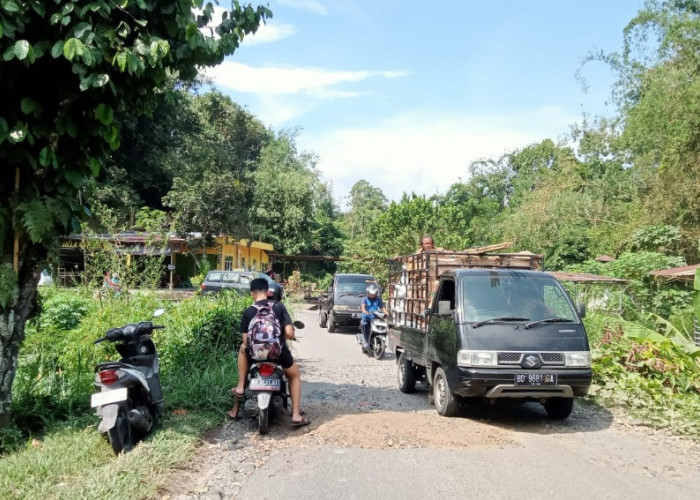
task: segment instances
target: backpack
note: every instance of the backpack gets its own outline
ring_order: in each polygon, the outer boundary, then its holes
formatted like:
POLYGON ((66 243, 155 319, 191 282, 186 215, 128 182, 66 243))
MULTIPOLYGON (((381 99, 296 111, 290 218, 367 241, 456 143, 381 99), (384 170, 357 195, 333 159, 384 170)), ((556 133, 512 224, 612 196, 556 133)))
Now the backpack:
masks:
POLYGON ((281 326, 279 321, 273 310, 274 301, 268 301, 264 304, 252 304, 257 310, 255 315, 251 320, 248 327, 248 337, 251 358, 256 361, 275 360, 280 356, 282 346, 280 341, 281 333, 281 326))

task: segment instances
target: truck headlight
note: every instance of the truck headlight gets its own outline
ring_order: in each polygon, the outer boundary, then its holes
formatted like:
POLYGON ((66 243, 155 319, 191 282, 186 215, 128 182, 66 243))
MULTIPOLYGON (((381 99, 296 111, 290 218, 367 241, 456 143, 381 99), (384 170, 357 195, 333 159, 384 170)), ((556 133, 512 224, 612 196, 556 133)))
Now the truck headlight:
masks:
POLYGON ((461 350, 458 352, 457 361, 459 366, 472 367, 496 367, 498 364, 498 359, 497 352, 493 351, 481 351, 461 350))
POLYGON ((591 355, 590 351, 582 351, 578 352, 565 352, 565 366, 568 367, 586 367, 586 368, 591 366, 591 355))
POLYGON ((334 305, 333 308, 333 310, 338 311, 346 311, 348 310, 348 306, 344 305, 334 305))

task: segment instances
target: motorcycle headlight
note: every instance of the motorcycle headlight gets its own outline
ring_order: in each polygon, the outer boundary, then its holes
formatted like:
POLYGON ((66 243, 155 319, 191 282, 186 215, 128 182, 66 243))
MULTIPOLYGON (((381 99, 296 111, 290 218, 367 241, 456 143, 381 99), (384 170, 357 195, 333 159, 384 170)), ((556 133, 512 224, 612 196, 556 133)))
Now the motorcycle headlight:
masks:
POLYGON ((565 353, 565 366, 570 367, 584 367, 586 368, 591 366, 591 353, 588 351, 583 351, 579 352, 569 352, 565 353))

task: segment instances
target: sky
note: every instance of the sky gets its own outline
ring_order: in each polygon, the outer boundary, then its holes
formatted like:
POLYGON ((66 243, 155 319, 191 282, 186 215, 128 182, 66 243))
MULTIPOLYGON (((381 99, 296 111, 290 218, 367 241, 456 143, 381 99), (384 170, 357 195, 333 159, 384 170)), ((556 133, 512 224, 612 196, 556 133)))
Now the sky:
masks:
MULTIPOLYGON (((590 52, 621 50, 623 28, 643 6, 644 0, 437 0, 430 2, 411 0, 272 0, 267 3, 274 15, 254 36, 247 36, 237 51, 217 67, 206 71, 215 86, 275 131, 297 129, 296 144, 300 150, 316 152, 322 179, 332 186, 333 195, 342 210, 347 210, 348 193, 356 182, 363 179, 382 190, 388 199, 398 201, 405 192, 427 196, 446 192, 453 183, 468 181, 468 167, 474 160, 493 159, 548 138, 560 141, 582 117, 611 116, 616 110, 610 99, 614 76, 602 62, 581 64, 590 52), (578 71, 586 79, 586 91, 576 76, 578 71)), ((220 0, 221 7, 228 7, 228 0, 220 0)))

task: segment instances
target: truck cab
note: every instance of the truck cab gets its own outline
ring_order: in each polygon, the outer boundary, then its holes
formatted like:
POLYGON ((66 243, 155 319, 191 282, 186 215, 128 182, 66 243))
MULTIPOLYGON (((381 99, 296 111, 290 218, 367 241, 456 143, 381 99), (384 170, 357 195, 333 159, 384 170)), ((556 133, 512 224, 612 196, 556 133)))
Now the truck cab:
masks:
POLYGON ((417 378, 424 376, 430 387, 437 411, 446 417, 457 413, 460 402, 476 398, 495 403, 501 400, 536 401, 542 403, 550 418, 564 419, 571 413, 574 397, 586 395, 592 379, 590 347, 582 320, 583 307, 575 307, 564 288, 554 276, 539 270, 510 268, 460 267, 459 264, 433 277, 425 266, 411 281, 410 272, 404 272, 404 282, 390 283, 390 325, 388 338, 389 346, 396 354, 398 365, 398 386, 404 392, 414 392, 417 378), (429 295, 420 294, 419 282, 424 282, 423 287, 431 291, 429 295))
POLYGON ((366 294, 366 290, 369 285, 377 285, 377 281, 373 276, 366 274, 339 274, 334 275, 333 282, 326 292, 319 297, 319 326, 323 328, 327 327, 329 333, 335 332, 338 326, 359 326, 361 317, 361 304, 366 294))

